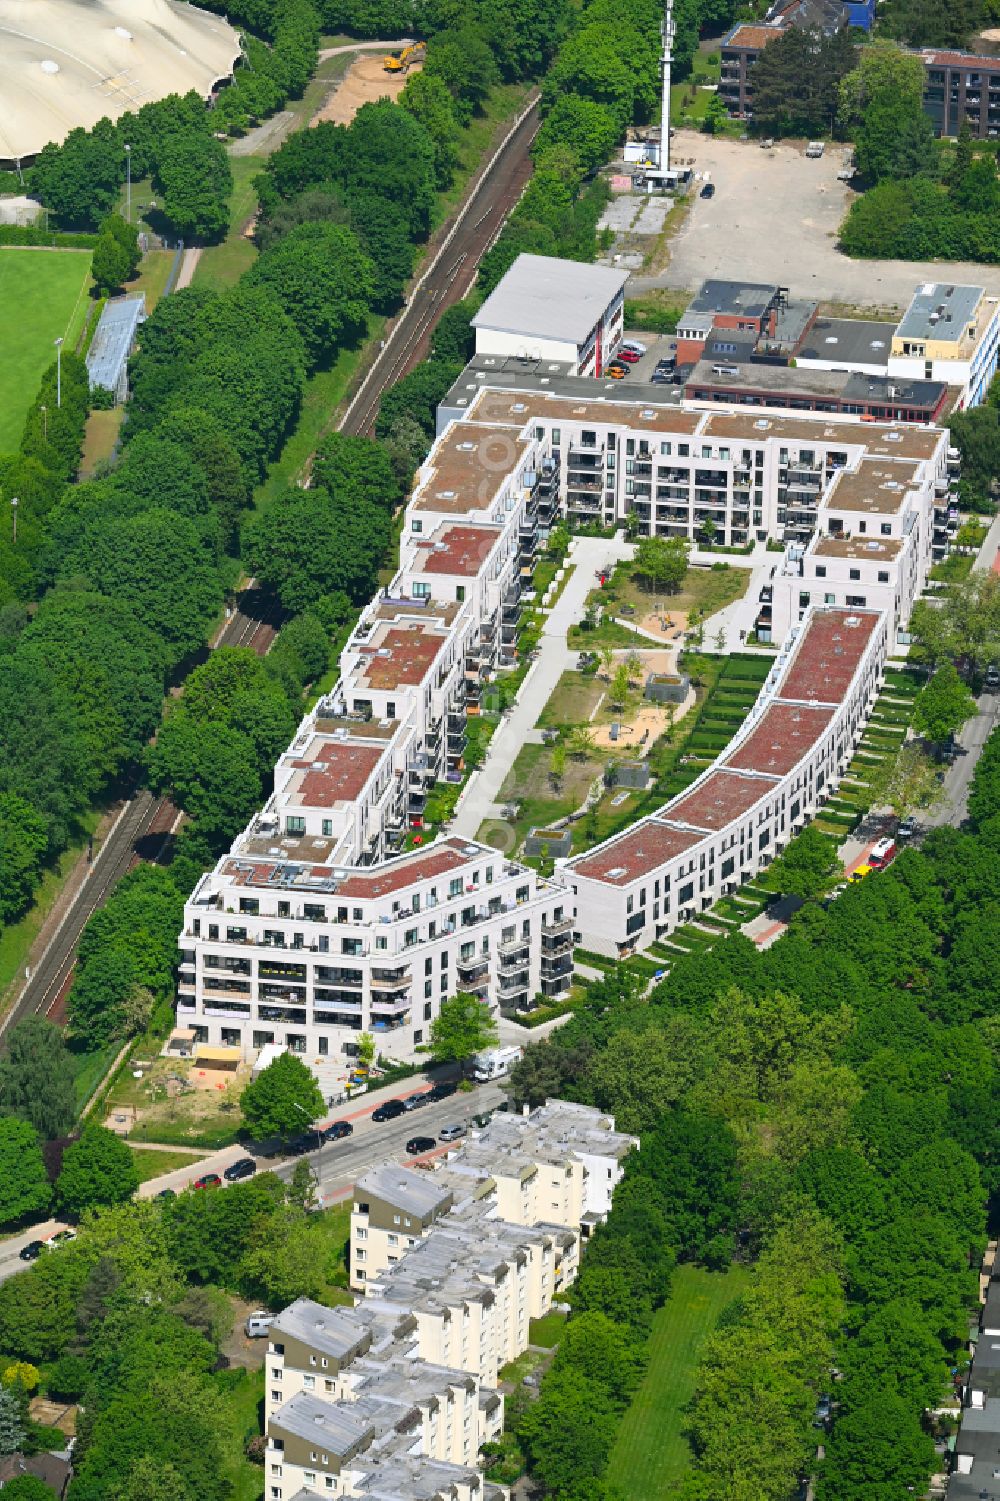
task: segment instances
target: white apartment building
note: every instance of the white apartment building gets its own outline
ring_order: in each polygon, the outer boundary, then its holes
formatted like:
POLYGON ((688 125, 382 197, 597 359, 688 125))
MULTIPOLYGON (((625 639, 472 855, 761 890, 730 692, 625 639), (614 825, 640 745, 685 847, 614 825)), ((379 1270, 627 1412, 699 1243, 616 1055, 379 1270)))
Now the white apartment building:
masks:
POLYGON ((613 269, 537 255, 521 253, 473 318, 477 354, 509 356, 528 361, 557 361, 569 364, 573 375, 600 376, 620 342, 623 333, 624 289, 628 274, 613 269))
POLYGON ((959 388, 959 407, 974 407, 984 402, 989 385, 997 372, 1000 355, 1000 299, 988 296, 982 286, 928 283, 918 287, 892 338, 887 370, 890 375, 940 380, 959 388))
POLYGON ((849 762, 878 691, 888 646, 889 620, 884 612, 809 606, 803 625, 794 627, 750 715, 716 763, 656 813, 582 855, 557 863, 576 900, 578 927, 587 933, 589 946, 609 955, 628 953, 666 935, 748 881, 767 865, 834 791, 849 762))
MULTIPOLYGON (((788 546, 760 600, 759 637, 781 641, 813 605, 885 614, 890 645, 907 625, 912 603, 958 521, 952 503, 957 459, 942 430, 773 414, 689 409, 503 388, 483 376, 465 411, 437 440, 419 473, 405 516, 398 574, 363 613, 342 657, 342 678, 306 718, 276 768, 274 794, 185 904, 177 1017, 209 1045, 238 1047, 249 1057, 271 1042, 317 1058, 354 1055, 358 1032, 373 1031, 387 1055, 408 1060, 426 1039, 442 998, 466 989, 510 1016, 569 989, 572 964, 576 880, 550 882, 483 845, 446 839, 401 858, 396 854, 406 829, 422 828, 430 785, 463 775, 467 721, 479 713, 485 686, 496 668, 513 664, 522 584, 531 578, 537 544, 561 509, 575 522, 638 519, 639 533, 694 538, 707 518, 727 545, 779 536, 788 546)), ((622 911, 618 941, 631 944, 664 920, 660 914, 639 924, 639 908, 622 911)), ((689 910, 692 901, 667 900, 656 875, 644 912, 689 910)), ((603 930, 618 911, 617 898, 601 914, 603 930)))
MULTIPOLYGON (((548 1312, 579 1271, 579 1224, 511 1223, 502 1214, 497 1184, 525 1145, 544 1162, 565 1150, 578 1154, 562 1164, 584 1191, 562 1200, 562 1212, 572 1220, 591 1213, 586 1206, 605 1203, 634 1139, 616 1132, 613 1118, 586 1107, 553 1100, 531 1115, 502 1122, 493 1140, 491 1124, 477 1140, 469 1172, 456 1171, 467 1148, 457 1148, 449 1165, 427 1174, 386 1164, 358 1183, 354 1228, 375 1231, 383 1210, 405 1239, 392 1263, 379 1242, 380 1271, 363 1282, 367 1296, 353 1308, 328 1309, 304 1297, 285 1309, 271 1325, 265 1366, 266 1496, 272 1501, 315 1495, 368 1496, 384 1501, 500 1501, 500 1492, 484 1483, 476 1467, 480 1447, 503 1432, 503 1401, 496 1389, 498 1368, 528 1348, 531 1320, 548 1312), (481 1171, 492 1144, 497 1173, 481 1171), (598 1171, 602 1180, 588 1193, 585 1180, 598 1171)), ((352 1256, 371 1247, 374 1241, 352 1236, 352 1256)), ((548 1204, 539 1191, 533 1199, 544 1218, 548 1204)))

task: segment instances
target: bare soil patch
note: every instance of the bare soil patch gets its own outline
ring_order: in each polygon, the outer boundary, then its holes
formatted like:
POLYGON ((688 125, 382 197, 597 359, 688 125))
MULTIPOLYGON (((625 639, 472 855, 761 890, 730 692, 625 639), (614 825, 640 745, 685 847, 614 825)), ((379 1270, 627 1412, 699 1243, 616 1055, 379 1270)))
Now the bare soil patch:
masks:
POLYGON ((394 74, 387 73, 382 66, 382 54, 360 58, 352 64, 344 77, 314 116, 311 125, 325 121, 345 125, 349 124, 363 104, 381 99, 397 100, 410 74, 420 71, 420 65, 416 64, 407 71, 394 74))

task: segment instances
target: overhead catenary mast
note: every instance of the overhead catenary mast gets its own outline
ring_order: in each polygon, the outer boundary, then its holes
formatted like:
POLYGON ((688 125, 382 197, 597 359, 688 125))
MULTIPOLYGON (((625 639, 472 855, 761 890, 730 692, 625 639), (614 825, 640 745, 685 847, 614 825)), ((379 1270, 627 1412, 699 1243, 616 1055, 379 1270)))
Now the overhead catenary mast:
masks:
POLYGON ((661 96, 661 128, 659 162, 659 169, 662 174, 670 167, 670 104, 672 49, 674 37, 673 0, 667 0, 662 27, 663 50, 661 60, 662 91, 661 96))

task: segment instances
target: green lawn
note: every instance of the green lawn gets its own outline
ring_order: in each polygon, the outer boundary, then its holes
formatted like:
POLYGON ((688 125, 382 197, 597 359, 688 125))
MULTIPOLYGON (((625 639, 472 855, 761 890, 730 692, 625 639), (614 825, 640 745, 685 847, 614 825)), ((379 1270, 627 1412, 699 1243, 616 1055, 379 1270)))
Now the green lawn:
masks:
POLYGON ((749 1272, 732 1266, 727 1273, 713 1273, 684 1264, 675 1271, 670 1297, 655 1318, 648 1349, 649 1364, 643 1381, 622 1422, 609 1465, 609 1474, 630 1501, 645 1501, 674 1494, 690 1465, 690 1449, 683 1434, 685 1408, 693 1392, 701 1348, 726 1305, 739 1296, 749 1281, 749 1272))
POLYGON ((255 260, 257 252, 252 240, 244 236, 243 229, 258 206, 253 180, 264 169, 264 158, 256 156, 230 157, 234 184, 230 205, 230 221, 227 237, 221 244, 204 248, 194 274, 194 284, 215 291, 223 291, 234 285, 255 260))
POLYGON ((5 247, 0 252, 0 348, 4 352, 0 368, 0 452, 15 451, 20 439, 26 414, 35 397, 43 372, 55 358, 54 339, 63 336, 66 348, 71 350, 82 327, 87 307, 90 278, 90 252, 5 247))
POLYGON ((193 1153, 180 1151, 164 1152, 139 1148, 134 1150, 132 1155, 142 1183, 181 1168, 189 1168, 193 1174, 202 1159, 193 1153))

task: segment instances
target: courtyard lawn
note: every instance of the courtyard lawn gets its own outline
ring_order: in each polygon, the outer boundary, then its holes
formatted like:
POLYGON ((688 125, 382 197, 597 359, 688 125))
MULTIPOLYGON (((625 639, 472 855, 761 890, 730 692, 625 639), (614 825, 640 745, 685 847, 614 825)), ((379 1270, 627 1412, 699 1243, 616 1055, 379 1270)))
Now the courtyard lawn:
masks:
POLYGON ((188 1168, 194 1174, 202 1158, 192 1152, 184 1151, 161 1151, 139 1148, 133 1150, 133 1158, 142 1183, 182 1168, 188 1168))
POLYGON ((732 1267, 725 1273, 714 1273, 684 1264, 675 1270, 670 1297, 655 1317, 648 1349, 649 1363, 644 1379, 623 1419, 609 1465, 609 1476, 622 1488, 629 1501, 650 1501, 650 1497, 674 1495, 689 1467, 691 1454, 684 1432, 685 1408, 693 1392, 702 1346, 714 1328, 723 1309, 744 1291, 750 1276, 744 1268, 732 1267))
POLYGON ((88 304, 91 256, 89 252, 7 247, 0 249, 0 349, 4 350, 0 370, 0 452, 16 452, 28 409, 36 397, 42 374, 55 358, 54 339, 63 336, 66 350, 72 350, 81 331, 88 304))

